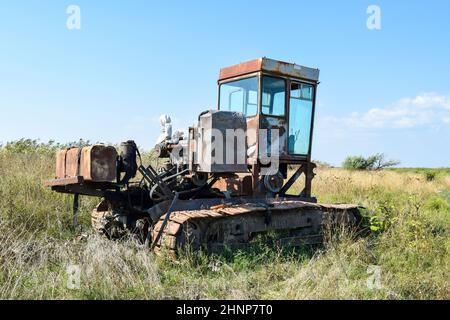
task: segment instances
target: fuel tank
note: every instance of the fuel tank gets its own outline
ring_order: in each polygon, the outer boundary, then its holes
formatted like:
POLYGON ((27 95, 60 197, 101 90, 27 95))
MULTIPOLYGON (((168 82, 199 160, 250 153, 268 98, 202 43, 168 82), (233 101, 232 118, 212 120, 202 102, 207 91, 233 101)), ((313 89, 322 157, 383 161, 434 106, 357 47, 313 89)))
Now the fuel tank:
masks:
POLYGON ((56 157, 56 179, 64 179, 82 176, 85 181, 100 182, 113 182, 116 180, 117 172, 117 159, 118 155, 116 150, 114 147, 101 145, 95 145, 81 148, 71 148, 59 151, 56 157))

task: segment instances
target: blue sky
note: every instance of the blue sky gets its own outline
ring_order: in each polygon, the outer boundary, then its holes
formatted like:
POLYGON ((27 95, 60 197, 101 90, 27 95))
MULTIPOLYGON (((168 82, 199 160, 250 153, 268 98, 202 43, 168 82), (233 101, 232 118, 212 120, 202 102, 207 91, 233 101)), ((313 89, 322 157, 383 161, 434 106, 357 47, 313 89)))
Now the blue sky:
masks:
POLYGON ((93 141, 117 142, 132 138, 145 148, 151 148, 159 133, 158 116, 163 113, 171 115, 177 128, 187 128, 201 111, 217 106, 216 82, 219 68, 263 56, 322 69, 318 96, 316 131, 314 135, 313 158, 337 165, 348 155, 365 155, 383 151, 388 157, 400 160, 404 166, 450 166, 450 18, 450 1, 358 1, 157 1, 59 1, 51 0, 8 1, 0 0, 0 142, 26 137, 45 140, 71 141, 83 138, 93 141), (373 3, 381 8, 381 30, 370 30, 366 27, 367 7, 373 3), (81 8, 81 30, 66 29, 67 7, 73 3, 81 8))

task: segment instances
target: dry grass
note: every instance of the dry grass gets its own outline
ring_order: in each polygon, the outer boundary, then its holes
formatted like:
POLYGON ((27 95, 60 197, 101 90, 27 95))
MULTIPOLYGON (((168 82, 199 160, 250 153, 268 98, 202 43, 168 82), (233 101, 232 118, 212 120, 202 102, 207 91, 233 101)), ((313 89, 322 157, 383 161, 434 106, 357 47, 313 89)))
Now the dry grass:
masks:
POLYGON ((421 172, 361 172, 336 169, 318 169, 313 190, 321 202, 340 202, 357 203, 366 207, 374 232, 364 237, 342 234, 329 240, 324 247, 314 251, 307 248, 299 250, 269 248, 263 245, 236 252, 226 252, 219 256, 207 256, 201 253, 188 255, 175 262, 165 257, 156 257, 131 240, 114 242, 100 238, 89 231, 89 213, 97 199, 83 199, 81 206, 81 222, 85 228, 82 238, 71 230, 71 197, 53 193, 42 187, 42 181, 52 176, 54 159, 51 154, 43 152, 7 152, 3 149, 0 153, 0 299, 158 299, 167 298, 202 299, 206 298, 221 299, 427 299, 450 299, 450 275, 450 176, 442 175, 429 182, 421 172), (381 272, 381 286, 372 290, 367 286, 368 268, 373 265, 379 267, 381 272), (73 265, 80 266, 80 288, 69 289, 67 267, 73 265))

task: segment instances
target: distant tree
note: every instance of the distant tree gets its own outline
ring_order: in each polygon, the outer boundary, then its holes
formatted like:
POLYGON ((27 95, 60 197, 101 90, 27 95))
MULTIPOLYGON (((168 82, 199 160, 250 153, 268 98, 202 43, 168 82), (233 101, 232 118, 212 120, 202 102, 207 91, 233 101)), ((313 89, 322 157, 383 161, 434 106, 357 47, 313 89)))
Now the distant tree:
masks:
POLYGON ((360 156, 348 156, 344 161, 342 165, 344 169, 359 170, 366 170, 368 169, 368 165, 367 161, 364 157, 360 156))
POLYGON ((313 162, 318 166, 316 167, 323 168, 332 168, 332 165, 326 162, 317 160, 313 160, 313 162))
POLYGON ((361 156, 350 156, 345 159, 342 165, 345 169, 356 170, 379 170, 399 165, 401 162, 394 160, 387 160, 384 154, 380 153, 375 154, 366 158, 361 156))

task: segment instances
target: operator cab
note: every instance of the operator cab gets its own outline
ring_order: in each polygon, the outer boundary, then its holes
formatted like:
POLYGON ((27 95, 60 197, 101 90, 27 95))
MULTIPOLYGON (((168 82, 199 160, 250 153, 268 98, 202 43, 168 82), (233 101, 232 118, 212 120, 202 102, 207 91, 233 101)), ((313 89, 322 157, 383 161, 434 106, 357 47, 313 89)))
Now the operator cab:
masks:
MULTIPOLYGON (((288 164, 310 161, 316 92, 319 78, 319 70, 266 58, 258 59, 221 69, 218 83, 219 87, 218 110, 240 112, 247 116, 247 126, 249 130, 254 129, 265 129, 269 130, 277 129, 279 133, 279 149, 280 162, 288 164)), ((261 159, 263 153, 258 146, 262 144, 256 136, 249 134, 248 139, 249 148, 254 144, 258 150, 254 156, 253 163, 261 159)), ((266 145, 270 145, 269 140, 266 145)))

